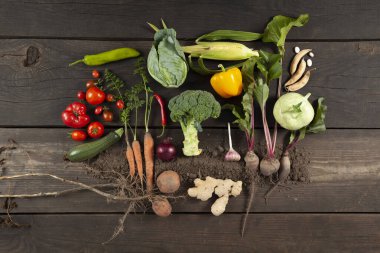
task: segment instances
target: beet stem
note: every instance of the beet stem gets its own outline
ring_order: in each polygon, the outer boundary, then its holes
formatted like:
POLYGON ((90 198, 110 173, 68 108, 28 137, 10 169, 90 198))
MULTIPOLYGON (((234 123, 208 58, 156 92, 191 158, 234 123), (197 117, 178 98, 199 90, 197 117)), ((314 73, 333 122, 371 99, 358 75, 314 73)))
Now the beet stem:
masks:
POLYGON ((266 118, 265 105, 262 111, 262 115, 264 130, 265 138, 266 140, 267 152, 270 157, 271 154, 272 145, 271 141, 270 132, 268 126, 268 124, 266 118))
MULTIPOLYGON (((277 139, 278 129, 278 124, 276 120, 275 122, 273 136, 273 141, 272 152, 274 155, 275 151, 276 143, 277 139)), ((279 77, 277 85, 277 99, 279 98, 281 94, 282 80, 282 73, 279 77)), ((280 61, 281 68, 282 70, 282 58, 280 61)))

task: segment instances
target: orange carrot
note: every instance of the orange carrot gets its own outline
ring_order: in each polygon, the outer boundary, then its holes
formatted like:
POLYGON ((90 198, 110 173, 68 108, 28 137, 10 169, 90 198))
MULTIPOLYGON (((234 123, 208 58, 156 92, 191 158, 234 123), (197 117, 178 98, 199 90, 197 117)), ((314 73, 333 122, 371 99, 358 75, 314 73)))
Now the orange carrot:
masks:
POLYGON ((140 178, 142 184, 143 180, 143 163, 142 159, 141 148, 140 144, 138 140, 134 140, 132 143, 132 147, 134 156, 136 162, 138 174, 140 178))
POLYGON ((130 172, 131 177, 134 177, 136 172, 135 171, 136 169, 134 156, 132 148, 128 142, 126 151, 125 153, 127 161, 128 161, 130 172))
POLYGON ((154 141, 150 132, 146 132, 144 136, 144 151, 145 165, 146 181, 147 191, 149 192, 153 189, 154 181, 153 177, 154 171, 154 141))

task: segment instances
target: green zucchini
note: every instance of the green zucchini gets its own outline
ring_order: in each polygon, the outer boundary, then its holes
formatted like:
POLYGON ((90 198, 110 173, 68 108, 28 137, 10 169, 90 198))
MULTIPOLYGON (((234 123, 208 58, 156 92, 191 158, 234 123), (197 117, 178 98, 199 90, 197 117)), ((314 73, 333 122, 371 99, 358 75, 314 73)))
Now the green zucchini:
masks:
POLYGON ((78 145, 74 147, 67 153, 65 157, 72 162, 81 162, 85 161, 94 157, 108 148, 120 140, 122 136, 124 131, 122 127, 120 129, 111 132, 107 135, 98 140, 88 143, 78 145))

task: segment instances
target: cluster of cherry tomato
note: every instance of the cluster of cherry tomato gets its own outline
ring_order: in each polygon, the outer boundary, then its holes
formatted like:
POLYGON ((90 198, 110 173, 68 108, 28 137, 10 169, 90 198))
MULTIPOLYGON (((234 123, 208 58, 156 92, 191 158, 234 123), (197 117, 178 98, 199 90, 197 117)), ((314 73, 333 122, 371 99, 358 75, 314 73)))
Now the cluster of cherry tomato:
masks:
MULTIPOLYGON (((104 122, 112 122, 114 118, 113 112, 107 107, 102 105, 105 101, 112 103, 116 102, 116 107, 120 110, 124 108, 124 102, 121 100, 115 101, 113 94, 106 94, 103 90, 96 86, 96 81, 91 80, 86 83, 86 92, 82 91, 78 91, 77 98, 82 102, 75 102, 69 105, 62 114, 62 119, 65 124, 70 127, 79 128, 85 127, 88 123, 87 129, 87 133, 82 130, 75 130, 71 132, 71 138, 76 141, 82 141, 86 139, 87 135, 93 138, 98 138, 104 135, 104 127, 102 123, 98 121, 92 122, 89 125, 90 120, 89 116, 86 114, 87 108, 83 102, 85 101, 92 106, 96 106, 94 110, 94 115, 101 115, 104 122)), ((100 75, 99 71, 93 69, 92 74, 93 79, 99 79, 100 75)))

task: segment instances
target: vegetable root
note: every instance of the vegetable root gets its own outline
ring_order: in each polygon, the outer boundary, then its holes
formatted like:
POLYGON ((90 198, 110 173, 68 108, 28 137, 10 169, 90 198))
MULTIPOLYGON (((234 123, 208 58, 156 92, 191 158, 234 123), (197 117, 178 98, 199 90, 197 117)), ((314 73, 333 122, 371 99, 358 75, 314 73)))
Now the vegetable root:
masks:
POLYGON ((169 170, 162 172, 157 178, 156 183, 161 193, 173 193, 177 191, 179 189, 180 185, 180 177, 178 173, 174 171, 170 170, 169 170))
POLYGON ((260 172, 265 176, 269 176, 278 171, 280 166, 280 163, 278 159, 272 158, 265 158, 261 160, 260 165, 260 172))
POLYGON ((243 219, 241 231, 241 236, 243 237, 244 235, 246 224, 248 217, 249 212, 253 203, 254 198, 255 194, 255 187, 254 176, 257 173, 259 165, 259 159, 257 155, 252 151, 249 151, 244 158, 246 164, 245 167, 251 176, 252 174, 252 179, 249 192, 249 199, 247 207, 246 212, 243 219))
POLYGON ((132 147, 131 147, 128 142, 127 146, 126 153, 125 151, 126 158, 128 162, 130 172, 130 176, 132 177, 135 176, 136 171, 136 167, 135 162, 134 155, 132 147))
POLYGON ((279 178, 275 185, 264 195, 265 200, 266 202, 272 192, 278 187, 278 185, 286 180, 290 173, 291 164, 288 151, 285 151, 280 160, 279 178))
POLYGON ((245 163, 245 167, 247 171, 253 175, 258 171, 259 163, 260 162, 258 156, 253 152, 255 151, 248 151, 244 158, 245 163))
POLYGON ((299 63, 303 57, 307 54, 313 50, 311 49, 304 49, 299 52, 299 53, 295 55, 291 63, 290 70, 290 74, 293 75, 296 71, 299 63))
POLYGON ((146 132, 144 136, 144 153, 145 163, 146 183, 147 191, 149 192, 153 190, 154 182, 153 176, 154 172, 154 141, 150 132, 146 132))
POLYGON ((136 163, 138 174, 141 181, 141 185, 143 182, 143 164, 141 152, 141 148, 140 144, 138 140, 134 140, 132 143, 132 147, 134 156, 136 163))
POLYGON ((172 207, 168 200, 165 198, 158 197, 154 199, 152 203, 152 208, 154 212, 157 216, 163 217, 167 217, 171 214, 172 210, 172 207))
POLYGON ((202 201, 206 201, 211 198, 214 193, 219 197, 211 207, 211 211, 214 216, 218 216, 222 214, 225 210, 227 203, 228 205, 228 200, 229 196, 237 196, 241 194, 242 188, 242 181, 237 181, 235 182, 230 179, 220 180, 222 179, 216 179, 208 176, 204 181, 198 178, 194 180, 195 187, 188 189, 188 195, 191 197, 195 197, 202 201))

